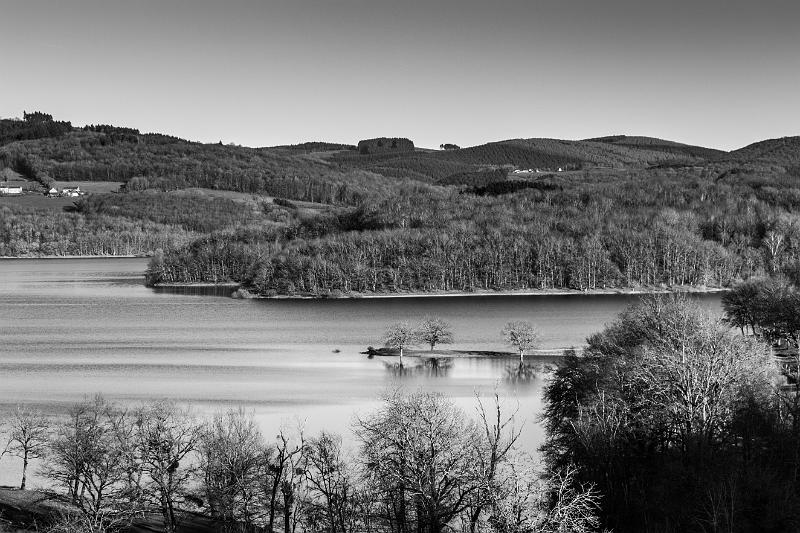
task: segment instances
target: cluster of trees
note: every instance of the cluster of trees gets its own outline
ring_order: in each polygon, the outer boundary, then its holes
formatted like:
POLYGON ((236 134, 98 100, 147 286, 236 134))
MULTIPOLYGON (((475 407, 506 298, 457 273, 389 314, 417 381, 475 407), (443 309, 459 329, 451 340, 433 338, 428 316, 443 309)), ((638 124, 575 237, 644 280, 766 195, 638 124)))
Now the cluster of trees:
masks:
POLYGON ((384 335, 384 340, 386 347, 399 349, 399 365, 403 367, 403 359, 404 349, 410 345, 424 343, 430 346, 432 352, 437 344, 452 344, 454 338, 450 324, 438 317, 429 316, 424 318, 422 322, 415 327, 405 321, 392 324, 387 329, 384 335))
POLYGON ((86 217, 78 213, 48 211, 2 205, 0 209, 0 257, 43 256, 140 255, 150 254, 159 249, 179 249, 196 240, 200 235, 178 226, 167 225, 146 221, 106 215, 86 217))
POLYGON ((508 170, 505 168, 486 170, 467 172, 461 172, 449 175, 444 178, 438 180, 438 184, 443 185, 461 185, 471 187, 483 187, 493 183, 504 181, 508 178, 508 170))
MULTIPOLYGON (((450 324, 439 317, 427 316, 415 327, 406 321, 397 322, 388 326, 383 338, 385 346, 399 351, 399 367, 403 366, 404 349, 412 345, 424 343, 433 351, 437 344, 450 344, 454 342, 454 338, 450 324)), ((500 332, 502 336, 508 345, 513 347, 518 351, 520 360, 520 368, 524 365, 524 353, 539 346, 540 335, 532 323, 524 321, 513 321, 507 323, 500 332)))
POLYGON ((359 141, 357 147, 359 154, 378 154, 388 152, 414 152, 414 144, 410 139, 404 138, 390 138, 382 137, 378 138, 368 139, 359 141))
POLYGON ((59 137, 71 131, 72 127, 70 122, 58 121, 54 121, 52 115, 40 112, 24 112, 22 120, 6 119, 0 120, 0 145, 16 141, 55 137, 59 137))
POLYGON ((120 530, 148 514, 160 515, 164 533, 174 533, 189 509, 204 514, 219 531, 378 533, 466 531, 474 532, 587 532, 596 529, 598 495, 591 486, 574 487, 575 470, 569 468, 546 477, 535 471, 531 460, 517 448, 516 413, 506 414, 497 395, 489 405, 478 399, 473 418, 440 394, 398 392, 388 395, 376 411, 354 422, 356 450, 347 449, 339 435, 323 432, 309 439, 301 430, 280 430, 274 439, 267 439, 251 415, 239 409, 221 413, 200 422, 188 410, 165 401, 126 410, 99 397, 72 406, 66 417, 52 421, 33 411, 19 410, 9 422, 9 452, 26 458, 21 479, 24 489, 29 458, 42 458, 42 471, 53 495, 68 504, 63 516, 49 529, 54 532, 97 533, 120 530))
MULTIPOLYGON (((487 184, 473 187, 469 192, 473 194, 481 196, 490 195, 495 196, 514 193, 518 191, 526 189, 549 190, 563 190, 563 186, 549 181, 542 181, 541 179, 536 181, 520 180, 503 180, 493 181, 487 184)), ((541 178, 548 178, 552 175, 546 175, 541 178)))
POLYGON ((722 304, 729 324, 740 329, 743 334, 749 333, 772 343, 789 342, 796 348, 800 342, 800 291, 796 285, 785 278, 756 278, 738 284, 722 296, 722 304))
POLYGON ((145 220, 161 224, 183 227, 187 230, 200 233, 207 233, 231 227, 245 226, 266 220, 263 207, 258 203, 250 203, 217 197, 210 197, 198 194, 182 193, 161 194, 149 192, 131 192, 127 194, 93 194, 82 198, 75 202, 75 210, 89 218, 101 215, 107 215, 139 220, 145 220))
POLYGON ((548 438, 543 449, 548 468, 576 467, 576 482, 594 484, 602 496, 601 525, 619 532, 795 531, 800 525, 800 486, 797 474, 800 470, 800 407, 796 391, 780 386, 768 347, 755 337, 738 335, 719 319, 711 317, 685 298, 649 298, 621 315, 618 320, 590 339, 582 357, 567 357, 546 388, 544 421, 548 438))

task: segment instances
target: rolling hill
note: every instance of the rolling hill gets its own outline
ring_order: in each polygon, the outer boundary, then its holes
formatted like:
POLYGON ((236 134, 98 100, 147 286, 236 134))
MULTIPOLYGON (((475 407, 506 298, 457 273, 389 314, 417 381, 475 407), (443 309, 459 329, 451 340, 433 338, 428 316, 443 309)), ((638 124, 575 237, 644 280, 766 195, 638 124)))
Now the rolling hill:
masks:
POLYGON ((734 163, 740 165, 766 165, 786 167, 794 167, 800 165, 800 136, 794 136, 760 141, 720 156, 716 161, 734 163))
POLYGON ((356 150, 356 144, 314 142, 265 148, 252 148, 230 145, 199 143, 160 134, 142 134, 136 129, 102 125, 75 128, 68 122, 57 122, 49 114, 37 113, 26 114, 25 120, 0 120, 0 170, 6 167, 45 184, 50 181, 128 181, 137 176, 137 186, 166 190, 194 187, 264 194, 298 200, 336 204, 358 204, 365 196, 378 195, 407 180, 443 185, 468 186, 482 185, 503 180, 503 171, 536 168, 545 171, 569 170, 598 171, 640 170, 653 166, 706 166, 718 174, 743 165, 791 168, 800 166, 800 137, 766 140, 729 153, 652 137, 619 135, 577 140, 539 138, 503 140, 465 148, 436 151, 413 148, 412 142, 406 139, 409 149, 393 151, 356 150))

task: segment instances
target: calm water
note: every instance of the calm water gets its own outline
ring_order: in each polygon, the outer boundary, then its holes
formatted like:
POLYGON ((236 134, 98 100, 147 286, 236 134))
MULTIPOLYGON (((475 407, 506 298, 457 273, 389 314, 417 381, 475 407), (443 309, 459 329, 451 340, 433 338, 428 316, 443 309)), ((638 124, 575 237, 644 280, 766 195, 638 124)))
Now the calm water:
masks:
MULTIPOLYGON (((162 397, 192 403, 201 414, 240 404, 254 412, 270 436, 279 425, 303 422, 309 434, 324 428, 348 433, 354 414, 370 412, 383 392, 398 387, 442 391, 470 410, 475 392, 490 393, 495 389, 527 419, 523 436, 524 444, 534 450, 542 435, 535 418, 540 406, 541 380, 520 384, 505 379, 509 361, 470 359, 457 360, 445 375, 433 376, 422 371, 400 378, 385 368, 386 358, 369 359, 358 353, 369 345, 378 345, 386 324, 399 320, 415 321, 427 314, 438 315, 451 322, 457 343, 454 348, 504 350, 499 331, 508 320, 531 320, 542 330, 544 347, 577 346, 635 300, 637 296, 457 297, 343 300, 236 300, 219 296, 160 293, 142 286, 146 259, 69 259, 61 260, 0 260, 0 413, 21 403, 34 405, 55 414, 71 403, 98 392, 117 402, 133 404, 162 397)), ((0 484, 13 482, 17 476, 12 460, 0 461, 0 484)), ((719 295, 697 297, 711 309, 719 310, 719 295)))

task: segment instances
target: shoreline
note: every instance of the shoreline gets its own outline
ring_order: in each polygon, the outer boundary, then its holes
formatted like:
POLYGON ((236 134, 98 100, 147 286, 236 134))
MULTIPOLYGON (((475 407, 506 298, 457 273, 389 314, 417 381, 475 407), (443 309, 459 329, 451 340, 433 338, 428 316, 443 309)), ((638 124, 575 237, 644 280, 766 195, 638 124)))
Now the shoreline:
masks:
POLYGON ((40 256, 0 256, 0 260, 38 260, 61 259, 132 259, 137 258, 146 259, 152 256, 149 255, 44 255, 40 256))
MULTIPOLYGON (((463 349, 458 350, 446 349, 436 349, 432 351, 425 349, 405 349, 402 357, 416 359, 467 359, 471 358, 484 359, 519 360, 519 353, 515 351, 506 351, 463 349)), ((582 355, 587 346, 586 344, 578 346, 551 348, 540 348, 526 351, 524 358, 533 362, 539 362, 563 358, 566 351, 573 351, 578 355, 582 355)), ((360 354, 379 358, 388 357, 399 357, 399 350, 385 347, 368 349, 360 354)))
MULTIPOLYGON (((683 286, 671 288, 654 287, 646 288, 622 288, 585 290, 571 289, 513 289, 496 291, 492 290, 464 291, 409 292, 387 293, 359 293, 341 294, 336 296, 303 294, 266 296, 251 293, 237 297, 241 299, 270 300, 327 300, 350 299, 394 299, 407 298, 482 297, 524 296, 528 297, 543 296, 629 296, 655 294, 712 294, 728 292, 730 288, 718 287, 694 287, 683 286)), ((248 290, 235 282, 220 283, 159 283, 149 288, 226 288, 248 290)))
MULTIPOLYGON (((342 294, 334 296, 302 294, 265 296, 251 293, 240 299, 258 299, 262 300, 287 299, 331 300, 342 299, 386 299, 409 298, 464 297, 521 296, 586 296, 619 295, 676 294, 711 294, 729 292, 730 288, 718 287, 700 287, 683 286, 671 288, 654 287, 648 288, 615 288, 584 290, 572 289, 525 289, 462 291, 408 292, 386 293, 356 293, 342 294)), ((207 282, 193 283, 176 282, 174 283, 159 283, 149 287, 154 289, 163 288, 227 288, 248 290, 235 282, 211 283, 207 282)))
POLYGON ((584 295, 588 296, 597 295, 635 295, 658 294, 677 294, 686 293, 709 294, 729 291, 731 289, 714 287, 703 288, 697 287, 683 287, 679 288, 643 288, 631 289, 627 288, 582 290, 574 289, 528 289, 493 291, 475 291, 471 292, 457 291, 450 292, 410 293, 364 294, 353 298, 367 298, 371 299, 394 298, 441 297, 501 296, 569 296, 584 295))

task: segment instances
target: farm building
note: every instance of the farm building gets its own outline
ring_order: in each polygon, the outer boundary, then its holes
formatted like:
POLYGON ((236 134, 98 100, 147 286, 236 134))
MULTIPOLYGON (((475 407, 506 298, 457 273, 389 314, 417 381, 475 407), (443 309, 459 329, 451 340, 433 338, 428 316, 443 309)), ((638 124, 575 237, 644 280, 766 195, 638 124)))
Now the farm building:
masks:
POLYGON ((66 197, 75 197, 82 196, 84 193, 80 190, 80 186, 75 188, 64 188, 61 192, 61 196, 66 197))
POLYGON ((20 186, 0 185, 0 195, 21 195, 24 189, 20 186))

